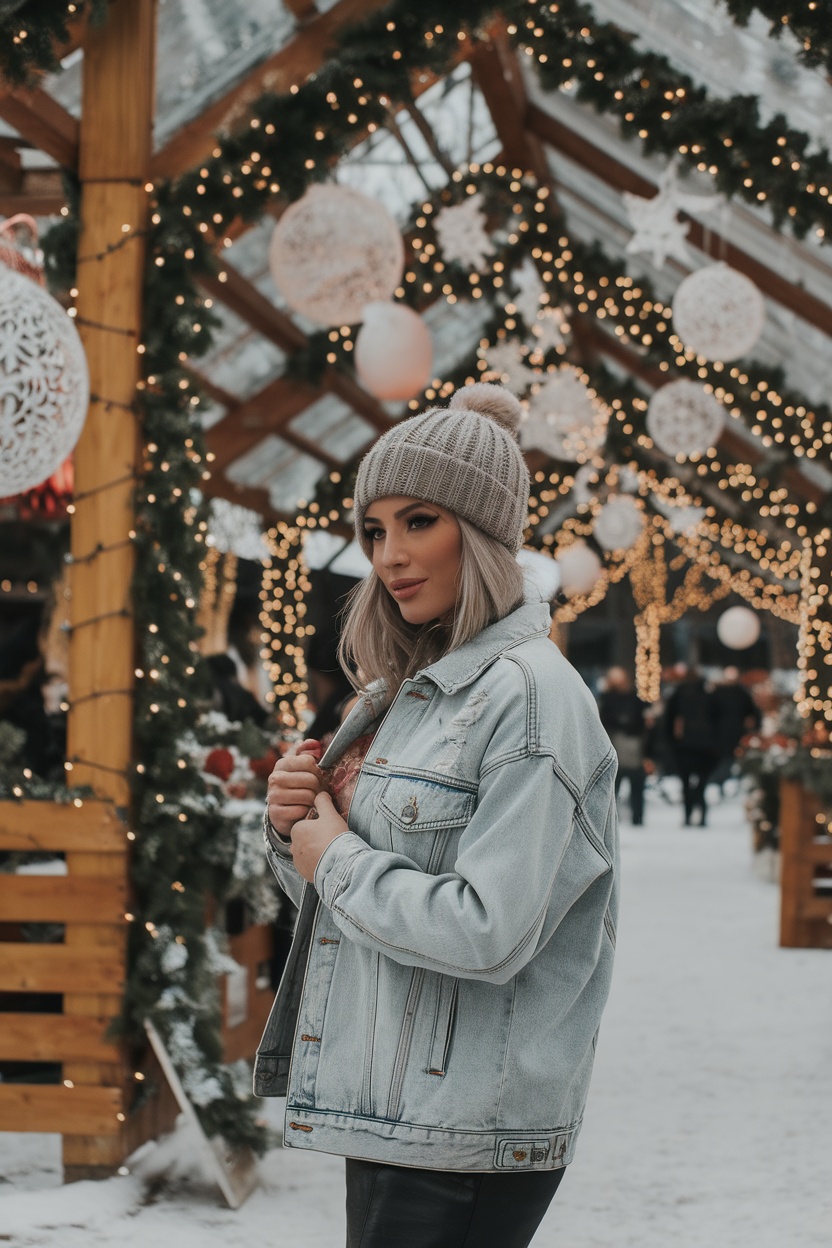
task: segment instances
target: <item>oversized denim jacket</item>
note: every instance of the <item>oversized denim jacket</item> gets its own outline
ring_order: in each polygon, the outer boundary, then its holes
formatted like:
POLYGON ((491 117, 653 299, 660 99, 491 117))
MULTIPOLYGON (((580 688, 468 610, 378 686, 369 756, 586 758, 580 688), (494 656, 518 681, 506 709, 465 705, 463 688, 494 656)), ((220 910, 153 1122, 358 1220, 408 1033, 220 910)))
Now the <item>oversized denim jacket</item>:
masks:
MULTIPOLYGON (((291 1146, 416 1167, 476 1171, 548 1170, 570 1162, 584 1111, 601 1014, 608 994, 614 953, 618 879, 615 757, 588 689, 550 640, 548 606, 527 603, 403 684, 380 723, 356 785, 345 833, 329 844, 317 868, 314 887, 303 885, 284 846, 267 837, 267 854, 282 886, 300 907, 294 943, 254 1066, 256 1094, 287 1096, 284 1142, 291 1146)), ((356 737, 373 729, 385 699, 381 693, 360 700, 321 759, 328 768, 356 737)))

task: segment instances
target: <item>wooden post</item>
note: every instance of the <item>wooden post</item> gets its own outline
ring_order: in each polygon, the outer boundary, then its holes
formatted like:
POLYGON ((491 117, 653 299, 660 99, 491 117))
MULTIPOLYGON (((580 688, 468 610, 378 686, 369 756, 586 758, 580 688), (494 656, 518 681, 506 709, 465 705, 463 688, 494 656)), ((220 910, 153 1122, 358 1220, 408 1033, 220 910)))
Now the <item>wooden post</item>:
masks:
MULTIPOLYGON (((102 29, 91 30, 85 48, 79 171, 82 187, 78 274, 77 322, 87 354, 92 394, 89 416, 75 454, 76 502, 72 525, 69 759, 73 761, 72 782, 92 786, 98 796, 125 808, 129 801, 128 769, 131 761, 135 644, 131 598, 135 476, 139 459, 139 423, 133 406, 138 378, 148 196, 144 188, 150 165, 152 137, 156 0, 122 0, 111 7, 102 29)), ((118 1134, 64 1135, 64 1168, 66 1180, 109 1173, 122 1160, 124 1130, 118 1134)), ((80 955, 96 956, 104 945, 125 965, 126 921, 117 924, 73 925, 67 932, 67 943, 80 955)), ((108 877, 116 887, 128 883, 128 854, 74 852, 67 855, 69 877, 108 877)), ((66 1062, 63 1076, 73 1083, 119 1088, 125 1109, 116 1116, 124 1122, 129 1073, 122 1063, 66 1062)), ((115 989, 99 995, 64 994, 64 1014, 100 1017, 118 1015, 122 1000, 115 989)))

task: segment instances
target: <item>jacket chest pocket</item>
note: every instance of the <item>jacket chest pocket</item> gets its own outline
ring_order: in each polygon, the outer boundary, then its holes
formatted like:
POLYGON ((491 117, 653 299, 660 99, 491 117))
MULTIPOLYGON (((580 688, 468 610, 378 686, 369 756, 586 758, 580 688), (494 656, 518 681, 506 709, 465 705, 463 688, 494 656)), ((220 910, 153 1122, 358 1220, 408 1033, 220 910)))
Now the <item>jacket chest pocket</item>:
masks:
POLYGON ((463 827, 470 821, 475 805, 475 794, 468 790, 441 783, 409 776, 393 775, 385 782, 378 798, 378 811, 391 826, 394 848, 417 861, 427 872, 434 868, 441 852, 443 837, 438 834, 463 827))

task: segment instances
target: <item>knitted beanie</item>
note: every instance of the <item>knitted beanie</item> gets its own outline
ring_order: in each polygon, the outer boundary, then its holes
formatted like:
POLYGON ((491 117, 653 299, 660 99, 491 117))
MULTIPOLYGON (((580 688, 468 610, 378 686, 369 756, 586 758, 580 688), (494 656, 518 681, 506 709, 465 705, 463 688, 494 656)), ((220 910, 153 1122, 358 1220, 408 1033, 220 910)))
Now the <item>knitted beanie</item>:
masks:
POLYGON ((407 496, 438 504, 466 520, 516 553, 522 544, 530 487, 528 471, 516 437, 522 409, 518 399, 501 385, 478 383, 458 389, 447 408, 433 408, 399 423, 380 438, 361 461, 357 475, 354 510, 357 540, 369 555, 371 546, 364 529, 364 516, 371 503, 387 496, 407 496))

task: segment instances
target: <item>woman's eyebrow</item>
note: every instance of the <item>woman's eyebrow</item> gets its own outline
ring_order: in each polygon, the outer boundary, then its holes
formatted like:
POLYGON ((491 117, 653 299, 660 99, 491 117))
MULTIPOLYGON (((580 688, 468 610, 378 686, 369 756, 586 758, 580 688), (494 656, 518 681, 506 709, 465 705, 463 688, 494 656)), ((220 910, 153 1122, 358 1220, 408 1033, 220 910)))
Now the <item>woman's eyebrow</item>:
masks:
MULTIPOLYGON (((398 519, 402 518, 413 511, 423 508, 426 504, 420 502, 416 502, 406 506, 394 513, 394 518, 398 519)), ((365 525, 372 524, 381 525, 381 521, 369 515, 365 515, 364 520, 365 525)))

